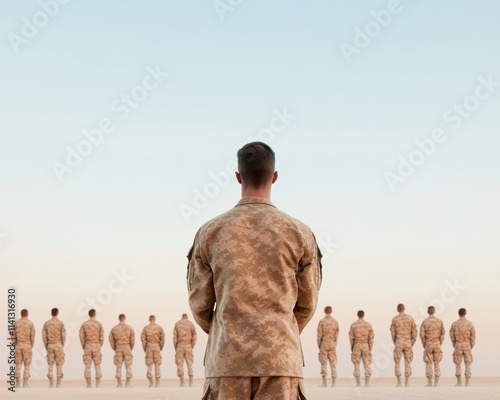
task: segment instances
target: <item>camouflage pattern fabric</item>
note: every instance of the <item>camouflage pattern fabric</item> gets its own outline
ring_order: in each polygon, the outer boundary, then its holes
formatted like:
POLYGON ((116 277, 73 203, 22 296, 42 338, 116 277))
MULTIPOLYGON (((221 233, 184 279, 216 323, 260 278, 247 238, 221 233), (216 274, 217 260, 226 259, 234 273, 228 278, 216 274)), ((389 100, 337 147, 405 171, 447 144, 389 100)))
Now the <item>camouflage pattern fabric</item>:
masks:
POLYGON ((102 325, 99 321, 92 318, 83 323, 80 329, 79 334, 81 344, 84 351, 83 360, 85 367, 84 375, 85 379, 91 379, 91 366, 93 360, 96 372, 96 379, 101 379, 102 377, 101 367, 102 357, 101 348, 104 342, 104 333, 102 325))
POLYGON ((153 364, 155 369, 155 378, 161 378, 161 367, 162 361, 161 350, 163 349, 165 341, 165 336, 163 328, 159 325, 155 323, 151 323, 142 329, 141 340, 143 348, 146 354, 145 359, 147 367, 147 379, 153 379, 153 364))
POLYGON ((473 361, 472 350, 475 344, 475 329, 472 323, 464 318, 461 318, 452 324, 450 331, 450 337, 454 347, 453 360, 456 366, 456 376, 459 377, 463 374, 461 369, 462 359, 465 363, 465 378, 471 378, 471 365, 473 361))
POLYGON ((110 344, 113 350, 115 350, 114 363, 116 367, 116 371, 115 378, 120 379, 121 377, 122 364, 125 363, 126 371, 126 379, 132 379, 132 367, 133 357, 131 352, 134 346, 135 340, 135 334, 131 326, 124 323, 120 323, 111 330, 109 337, 110 344))
POLYGON ((445 331, 443 323, 441 320, 433 316, 430 316, 422 322, 420 330, 420 336, 424 349, 424 361, 426 365, 426 378, 432 378, 433 374, 433 364, 434 366, 434 376, 439 378, 441 374, 440 367, 440 363, 443 357, 443 354, 441 348, 441 344, 443 343, 445 331))
POLYGON ((413 352, 412 348, 417 338, 417 330, 415 322, 411 316, 403 314, 393 318, 390 330, 393 342, 395 345, 394 353, 395 369, 395 374, 397 377, 401 376, 400 361, 404 355, 405 369, 405 377, 408 377, 412 375, 411 363, 413 359, 413 352))
POLYGON ((339 330, 338 322, 333 318, 331 316, 327 315, 319 322, 317 330, 317 341, 319 350, 319 360, 321 364, 321 374, 324 378, 327 374, 327 363, 330 363, 332 377, 337 377, 337 373, 336 369, 337 359, 336 349, 339 330))
POLYGON ((35 331, 33 323, 26 318, 18 319, 15 324, 15 335, 14 339, 16 340, 16 358, 15 362, 16 366, 16 379, 20 380, 21 368, 24 365, 23 379, 29 379, 30 375, 30 366, 32 362, 32 349, 34 345, 35 331))
POLYGON ((251 377, 274 376, 303 377, 303 359, 299 335, 315 313, 321 280, 321 256, 313 234, 307 226, 277 209, 268 199, 257 197, 243 197, 234 208, 202 226, 195 236, 194 244, 188 255, 189 262, 187 279, 190 305, 194 318, 203 330, 209 334, 205 359, 205 377, 251 377))
POLYGON ((42 336, 44 345, 47 351, 48 372, 47 376, 49 379, 53 379, 53 369, 54 363, 56 364, 57 374, 57 378, 63 378, 63 372, 62 367, 65 360, 65 356, 63 348, 66 340, 66 330, 63 323, 56 317, 53 317, 43 325, 42 336))
POLYGON ((360 362, 363 361, 363 364, 365 373, 365 377, 369 378, 371 375, 371 368, 372 356, 371 351, 373 347, 374 337, 374 333, 371 324, 363 320, 358 320, 352 324, 349 331, 349 336, 352 353, 351 356, 351 360, 354 365, 354 375, 356 378, 360 378, 360 362))
POLYGON ((196 343, 197 337, 195 326, 192 322, 186 319, 181 319, 175 324, 173 332, 173 342, 176 353, 175 356, 175 360, 177 367, 177 374, 180 378, 184 376, 184 370, 183 365, 185 359, 188 369, 188 375, 193 377, 193 349, 196 343))

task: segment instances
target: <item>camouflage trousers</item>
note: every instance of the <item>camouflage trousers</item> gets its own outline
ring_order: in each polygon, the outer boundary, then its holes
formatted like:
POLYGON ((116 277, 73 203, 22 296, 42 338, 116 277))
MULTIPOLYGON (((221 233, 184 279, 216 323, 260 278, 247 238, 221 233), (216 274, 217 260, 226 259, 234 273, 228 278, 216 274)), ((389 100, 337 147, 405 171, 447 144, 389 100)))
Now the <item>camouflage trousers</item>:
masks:
POLYGON ((16 379, 20 381, 21 369, 22 364, 24 364, 24 370, 23 379, 29 379, 30 375, 30 366, 32 362, 32 348, 30 344, 18 342, 16 346, 16 358, 15 362, 16 366, 16 379))
POLYGON ((435 341, 431 342, 425 342, 424 354, 423 358, 426 365, 426 378, 432 378, 433 374, 433 363, 434 365, 434 377, 440 377, 441 373, 439 364, 443 358, 443 354, 441 350, 441 345, 439 341, 435 341))
POLYGON ((456 376, 459 377, 462 375, 462 371, 461 367, 462 361, 463 359, 465 363, 465 377, 470 379, 471 375, 471 365, 473 361, 470 344, 466 343, 456 343, 455 346, 453 356, 453 360, 456 365, 456 376))
POLYGON ((306 400, 304 388, 303 387, 302 378, 292 377, 273 376, 269 377, 226 377, 206 378, 205 381, 202 400, 306 400))
POLYGON ((371 377, 371 369, 372 355, 368 343, 355 343, 352 350, 351 359, 354 365, 354 377, 359 378, 360 376, 360 363, 362 359, 363 363, 365 373, 365 377, 371 377))
POLYGON ((122 364, 125 363, 126 371, 126 378, 131 380, 132 376, 132 369, 133 355, 132 357, 130 346, 118 346, 115 351, 114 362, 116 369, 116 373, 115 378, 120 379, 122 371, 122 364))
POLYGON ((65 360, 65 356, 62 343, 49 343, 47 346, 47 353, 48 371, 47 376, 49 379, 53 379, 53 369, 54 363, 56 364, 57 378, 63 378, 63 372, 62 367, 65 360))
POLYGON ((411 367, 411 363, 413 359, 413 355, 412 346, 411 340, 407 339, 403 340, 397 340, 395 344, 394 354, 395 368, 395 374, 397 377, 401 376, 401 372, 400 363, 402 356, 404 356, 405 368, 405 377, 411 376, 412 372, 411 367))
POLYGON ((332 346, 321 346, 319 354, 319 360, 321 364, 321 376, 326 377, 327 375, 327 366, 328 362, 330 363, 331 373, 332 377, 337 377, 336 364, 337 364, 336 343, 332 346))
POLYGON ((148 344, 146 348, 146 353, 145 360, 147 367, 147 378, 152 380, 153 376, 153 364, 155 369, 155 378, 158 379, 161 377, 161 370, 162 358, 161 354, 160 345, 157 344, 151 345, 148 344))
POLYGON ((183 365, 185 359, 188 369, 188 375, 193 377, 193 371, 192 367, 193 363, 193 353, 191 345, 183 344, 178 344, 176 347, 176 351, 175 360, 177 367, 177 376, 182 377, 184 376, 184 369, 183 365))
POLYGON ((92 360, 94 363, 96 374, 96 379, 102 379, 101 364, 102 360, 101 347, 100 343, 86 343, 84 349, 83 362, 85 366, 84 377, 86 379, 91 379, 91 370, 92 360))

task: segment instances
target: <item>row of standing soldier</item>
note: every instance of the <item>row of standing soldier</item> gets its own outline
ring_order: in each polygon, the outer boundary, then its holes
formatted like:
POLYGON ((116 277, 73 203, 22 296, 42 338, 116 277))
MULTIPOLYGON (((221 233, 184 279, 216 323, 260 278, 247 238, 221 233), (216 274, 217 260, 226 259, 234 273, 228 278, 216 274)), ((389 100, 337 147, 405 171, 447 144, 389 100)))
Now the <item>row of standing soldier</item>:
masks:
MULTIPOLYGON (((409 380, 412 373, 411 364, 413 357, 413 352, 412 348, 417 339, 417 328, 414 319, 405 313, 405 308, 402 303, 396 307, 399 314, 393 318, 390 329, 394 348, 395 373, 397 380, 397 386, 402 386, 400 362, 404 356, 405 368, 404 372, 405 380, 405 386, 409 386, 409 380)), ((443 322, 434 316, 435 308, 431 305, 428 309, 429 317, 423 321, 420 330, 420 336, 424 349, 424 359, 426 366, 427 387, 438 386, 439 379, 441 374, 439 364, 443 357, 441 346, 444 340, 445 331, 443 322)), ((454 348, 453 359, 456 366, 456 374, 457 382, 455 386, 462 386, 462 359, 465 363, 465 386, 469 386, 471 375, 471 364, 473 360, 471 351, 475 343, 475 332, 474 325, 466 319, 466 310, 462 308, 458 311, 459 319, 452 324, 449 335, 454 348)), ((370 367, 372 358, 371 351, 373 346, 374 336, 372 325, 364 320, 365 312, 361 310, 357 312, 358 320, 351 325, 349 333, 351 348, 351 358, 354 365, 354 376, 356 380, 356 386, 361 386, 360 377, 360 363, 362 360, 365 372, 365 386, 369 386, 371 371, 370 367)), ((332 377, 332 388, 335 384, 337 359, 336 354, 336 346, 339 330, 338 322, 331 316, 332 308, 328 306, 324 309, 326 316, 318 323, 317 336, 319 351, 319 359, 321 364, 322 386, 327 387, 327 363, 330 362, 332 377)))
MULTIPOLYGON (((85 367, 84 375, 88 388, 92 388, 91 377, 91 366, 93 361, 95 369, 96 388, 100 386, 102 376, 101 369, 102 356, 101 351, 104 341, 104 331, 102 325, 96 318, 96 311, 92 308, 88 313, 89 319, 82 324, 79 333, 80 342, 84 351, 83 360, 85 367)), ((59 310, 55 307, 51 312, 52 318, 45 323, 42 330, 43 342, 47 352, 49 387, 54 388, 53 368, 56 364, 56 382, 55 387, 61 387, 61 381, 63 377, 63 366, 65 359, 64 348, 66 337, 66 331, 63 322, 58 319, 59 310)), ((117 387, 123 387, 121 376, 123 362, 126 368, 126 378, 125 387, 131 387, 132 371, 132 352, 135 342, 135 333, 132 327, 126 323, 126 318, 125 314, 119 314, 119 324, 112 328, 109 337, 110 345, 115 352, 114 361, 116 368, 117 387)), ((34 325, 28 318, 28 311, 24 308, 21 312, 21 319, 17 320, 15 326, 16 356, 16 386, 21 388, 21 368, 24 363, 24 369, 22 387, 29 388, 30 366, 32 359, 32 349, 34 345, 35 333, 34 325)), ((165 337, 163 328, 156 323, 156 317, 152 314, 149 318, 149 325, 145 326, 141 335, 141 343, 146 354, 147 376, 149 383, 149 387, 156 387, 160 385, 161 372, 160 368, 162 361, 161 351, 164 347, 165 337), (155 379, 153 381, 153 365, 155 379)), ((175 325, 173 333, 173 341, 176 352, 175 359, 177 366, 177 374, 180 379, 180 386, 185 386, 183 365, 185 360, 188 368, 189 386, 193 384, 193 350, 197 338, 194 324, 188 320, 187 314, 183 314, 181 319, 175 325)))

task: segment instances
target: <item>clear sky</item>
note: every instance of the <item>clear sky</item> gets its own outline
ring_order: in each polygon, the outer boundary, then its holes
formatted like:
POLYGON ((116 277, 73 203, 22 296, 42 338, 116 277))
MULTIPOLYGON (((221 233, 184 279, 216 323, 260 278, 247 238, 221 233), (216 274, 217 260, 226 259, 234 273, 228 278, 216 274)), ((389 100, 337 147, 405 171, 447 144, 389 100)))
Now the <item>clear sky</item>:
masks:
MULTIPOLYGON (((315 233, 325 256, 320 302, 315 316, 302 335, 307 377, 319 376, 315 333, 324 305, 332 305, 341 328, 339 346, 339 376, 352 376, 347 333, 358 309, 364 309, 375 330, 374 375, 393 376, 389 326, 399 301, 421 322, 427 306, 434 303, 447 328, 442 375, 453 376, 452 351, 447 331, 463 306, 478 330, 473 375, 498 376, 500 353, 496 318, 500 281, 499 232, 500 174, 500 55, 498 51, 500 3, 494 0, 392 1, 193 1, 117 1, 5 1, 0 18, 0 237, 1 309, 5 309, 7 286, 18 287, 18 310, 28 308, 37 330, 34 377, 46 378, 41 328, 55 306, 71 332, 66 349, 66 378, 83 378, 82 352, 75 333, 94 302, 107 335, 122 311, 138 335, 153 312, 168 333, 163 368, 165 377, 175 377, 171 333, 173 325, 187 309, 186 255, 198 226, 236 204, 240 194, 234 175, 235 152, 243 143, 257 139, 267 141, 276 151, 279 176, 271 197, 276 206, 307 223, 315 233)), ((195 350, 196 376, 201 376, 206 335, 199 330, 199 343, 195 350)), ((140 345, 134 351, 134 375, 144 378, 146 370, 140 345)), ((113 378, 112 351, 105 343, 103 367, 105 378, 113 378)), ((414 374, 423 377, 422 345, 415 344, 414 374)), ((1 365, 6 365, 5 345, 0 347, 1 365)))

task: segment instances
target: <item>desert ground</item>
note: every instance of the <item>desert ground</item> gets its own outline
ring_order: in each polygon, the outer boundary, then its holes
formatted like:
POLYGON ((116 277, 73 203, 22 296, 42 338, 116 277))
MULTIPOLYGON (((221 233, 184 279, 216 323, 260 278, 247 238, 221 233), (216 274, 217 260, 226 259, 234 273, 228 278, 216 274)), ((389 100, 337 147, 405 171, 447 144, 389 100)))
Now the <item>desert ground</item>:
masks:
MULTIPOLYGON (((440 400, 450 399, 457 400, 500 400, 500 378, 472 378, 470 387, 454 387, 455 380, 450 378, 443 378, 439 387, 433 388, 424 387, 426 381, 422 378, 413 378, 409 388, 395 388, 393 379, 382 379, 374 380, 370 388, 355 388, 352 379, 339 378, 335 387, 321 388, 319 379, 305 379, 307 399, 312 400, 334 399, 339 400, 350 399, 383 400, 389 399, 400 400, 421 400, 425 399, 440 400)), ((2 386, 5 395, 12 395, 24 400, 36 399, 43 400, 61 399, 96 400, 126 399, 177 400, 201 400, 203 380, 196 380, 193 387, 178 387, 178 380, 164 380, 161 388, 148 388, 146 380, 133 380, 133 388, 116 389, 114 381, 103 381, 102 388, 96 389, 86 389, 84 381, 63 381, 63 388, 55 389, 48 389, 48 381, 39 380, 30 382, 31 389, 16 389, 16 393, 7 392, 7 387, 4 382, 2 386)))

